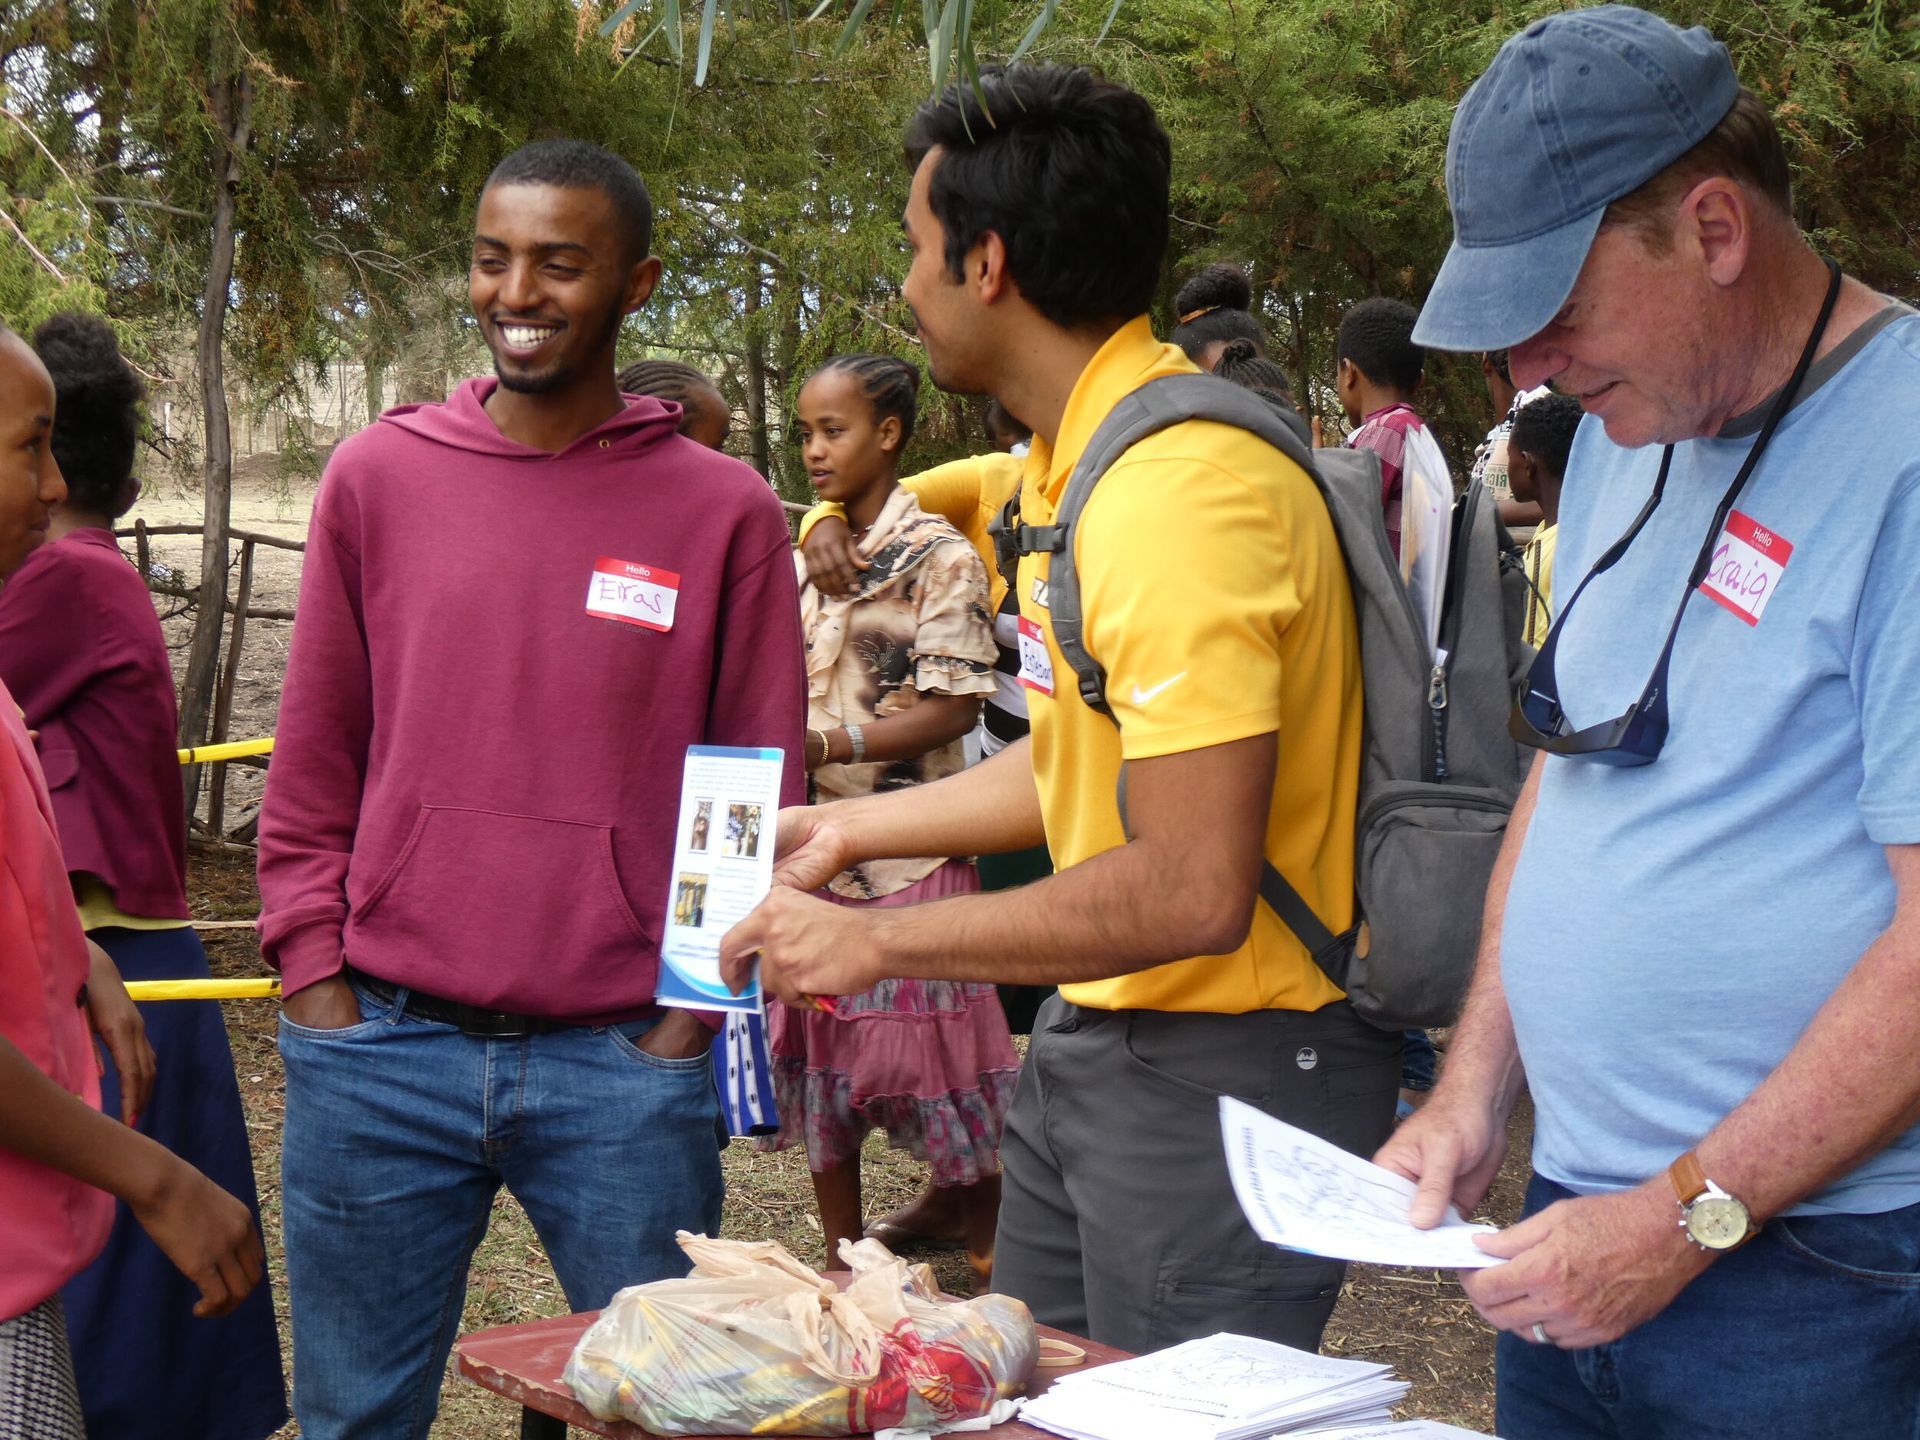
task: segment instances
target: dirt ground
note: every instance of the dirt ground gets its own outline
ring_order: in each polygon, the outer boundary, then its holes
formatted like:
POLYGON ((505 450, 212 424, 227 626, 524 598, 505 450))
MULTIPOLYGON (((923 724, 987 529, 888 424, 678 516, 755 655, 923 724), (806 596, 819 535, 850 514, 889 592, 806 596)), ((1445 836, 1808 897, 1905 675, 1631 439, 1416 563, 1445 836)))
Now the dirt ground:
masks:
MULTIPOLYGON (((1388 1363, 1414 1386, 1403 1413, 1488 1432, 1492 1423, 1493 1338, 1448 1272, 1355 1266, 1326 1333, 1327 1352, 1388 1363)), ((280 1227, 278 1160, 284 1105, 283 1074, 274 1039, 274 1006, 268 1002, 234 1002, 225 1009, 255 1156, 273 1283, 290 1365, 280 1227)), ((560 1314, 566 1307, 540 1245, 518 1204, 502 1193, 472 1270, 462 1331, 560 1314)), ((803 1158, 797 1152, 763 1156, 736 1142, 723 1157, 729 1192, 723 1234, 778 1239, 804 1260, 820 1263, 825 1258, 803 1158)), ((231 736, 236 739, 272 733, 291 625, 285 621, 251 621, 236 687, 231 736)), ((244 461, 236 478, 233 523, 239 528, 302 539, 315 490, 312 481, 278 479, 269 455, 244 461)), ((206 919, 252 919, 259 909, 250 856, 198 851, 191 862, 190 885, 194 915, 206 919)), ((450 1373, 433 1435, 444 1440, 476 1440, 517 1434, 517 1410, 450 1373)), ((915 1193, 922 1176, 916 1162, 887 1150, 874 1136, 865 1158, 869 1214, 883 1214, 915 1193)), ((261 547, 256 563, 254 604, 291 609, 297 594, 300 555, 261 547)), ((265 973, 253 933, 243 930, 205 932, 215 974, 246 977, 265 973)), ((199 521, 198 497, 163 490, 143 499, 135 513, 152 525, 199 521)), ((1517 1216, 1524 1179, 1524 1164, 1511 1157, 1485 1208, 1486 1217, 1505 1224, 1517 1216)), ((198 573, 198 537, 155 537, 153 557, 191 581, 198 573)), ((260 772, 229 766, 227 812, 229 829, 258 803, 260 772)), ((966 1294, 971 1283, 961 1255, 925 1254, 949 1290, 966 1294)), ((1515 1117, 1512 1156, 1524 1156, 1531 1116, 1524 1106, 1515 1117)), ((178 668, 184 662, 185 620, 167 624, 178 668)))

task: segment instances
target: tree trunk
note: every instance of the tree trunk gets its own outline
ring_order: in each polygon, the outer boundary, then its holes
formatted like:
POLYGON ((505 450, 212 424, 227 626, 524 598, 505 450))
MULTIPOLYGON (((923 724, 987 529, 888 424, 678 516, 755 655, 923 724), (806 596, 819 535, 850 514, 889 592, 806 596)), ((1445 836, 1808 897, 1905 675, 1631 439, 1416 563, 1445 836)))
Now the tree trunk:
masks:
MULTIPOLYGON (((384 405, 384 368, 369 350, 364 363, 366 423, 370 425, 378 420, 384 405)), ((342 440, 346 433, 343 415, 342 440)))
MULTIPOLYGON (((235 254, 235 211, 241 159, 249 143, 253 92, 251 75, 243 70, 213 80, 208 98, 223 141, 216 162, 210 258, 195 350, 201 384, 204 428, 202 566, 193 633, 180 702, 180 743, 184 748, 202 744, 206 737, 226 606, 232 469, 232 435, 224 387, 223 340, 235 254)), ((199 782, 199 766, 185 768, 184 781, 189 817, 193 813, 199 782)))
POLYGON ((767 413, 767 346, 765 330, 759 318, 763 300, 763 269, 757 257, 749 256, 750 276, 744 301, 746 352, 746 405, 749 429, 750 464, 764 476, 773 482, 772 456, 767 413))
MULTIPOLYGON (((798 377, 795 370, 801 350, 802 336, 799 286, 782 287, 773 297, 780 310, 779 335, 774 364, 769 371, 769 385, 775 394, 785 397, 798 377)), ((792 445, 772 446, 779 474, 771 477, 784 497, 790 484, 798 488, 800 500, 811 500, 812 494, 801 467, 795 463, 796 456, 792 445)), ((790 416, 783 415, 783 433, 791 433, 790 416)))

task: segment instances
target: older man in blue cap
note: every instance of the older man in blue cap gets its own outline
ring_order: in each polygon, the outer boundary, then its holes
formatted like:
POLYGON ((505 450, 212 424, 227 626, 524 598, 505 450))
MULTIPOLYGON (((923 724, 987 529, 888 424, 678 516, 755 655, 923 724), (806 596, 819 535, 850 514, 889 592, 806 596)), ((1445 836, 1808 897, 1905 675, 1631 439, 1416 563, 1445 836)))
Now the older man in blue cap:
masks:
POLYGON ((1780 136, 1716 39, 1634 9, 1610 6, 1549 16, 1511 39, 1458 106, 1446 166, 1456 238, 1414 333, 1419 344, 1464 352, 1509 348, 1515 384, 1551 382, 1586 408, 1565 481, 1554 594, 1568 596, 1514 709, 1515 738, 1540 750, 1489 892, 1479 970, 1438 1090, 1378 1158, 1419 1183, 1416 1223, 1480 1202, 1503 1156, 1507 1116, 1524 1079, 1538 1107, 1527 1218, 1483 1245, 1504 1262, 1466 1277, 1467 1292, 1500 1335, 1498 1431, 1510 1439, 1920 1435, 1920 736, 1920 318, 1824 262, 1796 227, 1780 136))

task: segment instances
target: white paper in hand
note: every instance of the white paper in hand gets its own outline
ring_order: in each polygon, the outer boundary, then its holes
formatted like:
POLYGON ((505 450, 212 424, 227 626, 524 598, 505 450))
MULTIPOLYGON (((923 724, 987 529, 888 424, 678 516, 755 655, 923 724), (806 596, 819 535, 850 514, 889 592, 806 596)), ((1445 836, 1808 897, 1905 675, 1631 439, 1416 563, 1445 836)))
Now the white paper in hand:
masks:
POLYGON ((1451 1206, 1441 1224, 1430 1230, 1418 1230, 1408 1220, 1415 1184, 1231 1097, 1221 1097, 1220 1114, 1229 1171, 1240 1205, 1257 1234, 1272 1243, 1311 1254, 1378 1264, 1468 1269, 1501 1263, 1472 1243, 1475 1234, 1493 1233, 1495 1227, 1465 1222, 1451 1206))
POLYGON ((719 977, 719 944, 727 930, 750 912, 769 891, 783 768, 783 750, 692 746, 687 750, 656 995, 657 1004, 683 1008, 761 1013, 762 999, 757 973, 742 995, 734 996, 719 977))

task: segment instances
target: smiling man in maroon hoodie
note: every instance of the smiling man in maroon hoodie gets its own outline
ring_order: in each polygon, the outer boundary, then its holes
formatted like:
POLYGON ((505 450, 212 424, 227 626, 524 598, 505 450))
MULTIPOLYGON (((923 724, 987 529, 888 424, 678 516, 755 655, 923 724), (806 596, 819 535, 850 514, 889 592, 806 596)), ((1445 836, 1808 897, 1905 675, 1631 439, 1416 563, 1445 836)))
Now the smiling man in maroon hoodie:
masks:
POLYGON ((715 1230, 722 1196, 707 1028, 696 1015, 653 1005, 682 760, 690 743, 779 746, 798 759, 804 710, 796 586, 781 506, 759 475, 676 434, 678 407, 620 395, 613 378, 616 333, 659 282, 646 187, 623 160, 582 142, 548 140, 516 150, 492 174, 478 206, 469 292, 499 378, 467 381, 446 404, 400 407, 338 447, 316 499, 261 831, 262 944, 287 989, 279 1041, 288 1074, 283 1203, 300 1423, 309 1440, 426 1435, 475 1248, 502 1183, 526 1205, 574 1309, 602 1307, 618 1287, 685 1272, 674 1229, 715 1230), (608 562, 648 566, 663 604, 646 623, 595 618, 588 588, 608 562))

